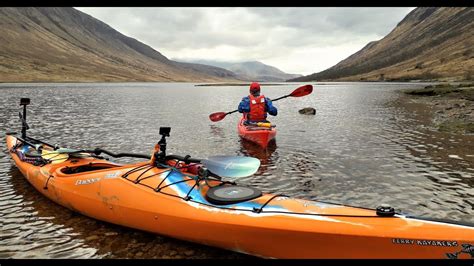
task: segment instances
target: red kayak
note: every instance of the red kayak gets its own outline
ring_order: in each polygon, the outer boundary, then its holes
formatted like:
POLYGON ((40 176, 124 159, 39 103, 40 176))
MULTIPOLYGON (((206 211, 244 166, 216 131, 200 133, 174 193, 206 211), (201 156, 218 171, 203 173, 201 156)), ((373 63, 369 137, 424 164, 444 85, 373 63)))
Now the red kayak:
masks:
POLYGON ((245 121, 244 117, 241 117, 237 126, 239 135, 242 138, 257 144, 263 148, 267 148, 268 144, 271 140, 275 138, 277 132, 275 126, 269 127, 263 127, 255 125, 244 125, 244 121, 245 121))

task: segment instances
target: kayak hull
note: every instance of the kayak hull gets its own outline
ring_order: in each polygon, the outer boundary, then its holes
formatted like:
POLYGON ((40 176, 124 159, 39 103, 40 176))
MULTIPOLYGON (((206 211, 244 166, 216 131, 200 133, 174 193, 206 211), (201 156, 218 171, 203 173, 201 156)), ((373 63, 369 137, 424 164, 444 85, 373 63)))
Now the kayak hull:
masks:
POLYGON ((249 127, 244 124, 244 117, 241 117, 237 127, 239 136, 244 139, 254 143, 265 149, 272 140, 275 139, 277 131, 275 127, 270 128, 254 127, 249 127))
POLYGON ((121 165, 95 158, 69 159, 61 163, 36 166, 22 160, 14 150, 17 139, 13 136, 7 136, 7 145, 14 163, 27 180, 41 193, 58 204, 89 217, 124 226, 203 244, 268 258, 447 258, 450 254, 459 258, 470 258, 470 254, 461 251, 469 245, 474 246, 474 227, 470 226, 424 220, 398 215, 394 217, 380 217, 372 210, 292 198, 264 193, 261 197, 249 201, 228 205, 214 205, 206 200, 205 196, 209 187, 203 182, 196 184, 189 173, 148 166, 149 162, 121 165), (69 169, 78 169, 79 166, 94 166, 93 170, 70 174, 69 169))

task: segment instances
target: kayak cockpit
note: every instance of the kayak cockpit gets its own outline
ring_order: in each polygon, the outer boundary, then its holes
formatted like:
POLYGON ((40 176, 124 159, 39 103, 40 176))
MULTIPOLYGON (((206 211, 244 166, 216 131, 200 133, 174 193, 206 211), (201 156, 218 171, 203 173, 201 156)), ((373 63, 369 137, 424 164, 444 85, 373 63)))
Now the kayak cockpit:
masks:
POLYGON ((85 164, 71 167, 69 166, 65 166, 58 169, 57 171, 65 175, 77 174, 81 173, 88 172, 103 170, 119 167, 120 167, 120 165, 109 163, 87 163, 89 164, 85 164))

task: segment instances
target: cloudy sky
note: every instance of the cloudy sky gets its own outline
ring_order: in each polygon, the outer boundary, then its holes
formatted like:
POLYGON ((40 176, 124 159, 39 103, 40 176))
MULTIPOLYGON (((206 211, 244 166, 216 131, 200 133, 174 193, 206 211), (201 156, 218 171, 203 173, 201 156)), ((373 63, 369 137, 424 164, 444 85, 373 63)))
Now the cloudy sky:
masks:
POLYGON ((106 23, 120 32, 149 45, 170 59, 186 61, 203 59, 208 60, 238 62, 255 60, 278 68, 285 72, 306 75, 327 69, 364 47, 368 42, 381 39, 388 34, 414 7, 380 8, 371 7, 363 8, 320 7, 306 8, 265 7, 245 8, 228 7, 230 8, 170 7, 142 8, 133 7, 82 8, 78 9, 106 23))

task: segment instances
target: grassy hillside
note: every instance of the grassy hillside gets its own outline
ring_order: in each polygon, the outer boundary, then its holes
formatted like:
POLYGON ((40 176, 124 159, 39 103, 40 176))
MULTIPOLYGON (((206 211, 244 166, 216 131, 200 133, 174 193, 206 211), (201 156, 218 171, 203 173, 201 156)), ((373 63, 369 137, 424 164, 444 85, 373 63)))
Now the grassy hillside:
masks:
POLYGON ((369 43, 364 48, 332 67, 324 71, 296 79, 292 81, 330 80, 349 81, 402 80, 472 80, 474 76, 474 7, 422 7, 413 10, 383 39, 369 43))
POLYGON ((48 8, 0 8, 0 65, 0 82, 81 82, 104 81, 186 81, 205 82, 235 80, 235 74, 230 71, 215 67, 174 62, 149 46, 120 33, 104 23, 84 13, 72 8, 48 8))

